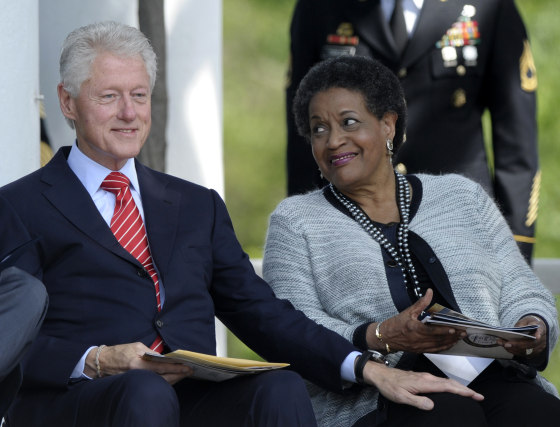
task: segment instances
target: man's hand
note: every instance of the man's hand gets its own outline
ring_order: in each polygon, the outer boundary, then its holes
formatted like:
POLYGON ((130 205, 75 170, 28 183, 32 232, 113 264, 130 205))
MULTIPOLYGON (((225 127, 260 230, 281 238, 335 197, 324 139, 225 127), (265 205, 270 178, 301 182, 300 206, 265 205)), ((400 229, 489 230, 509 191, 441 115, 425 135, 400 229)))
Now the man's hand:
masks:
POLYGON ((371 361, 366 364, 363 372, 366 383, 377 387, 380 393, 388 399, 397 403, 410 405, 423 410, 431 410, 434 406, 433 401, 427 397, 418 395, 418 394, 429 393, 448 392, 471 398, 475 400, 480 401, 484 399, 482 395, 468 388, 453 380, 445 378, 440 378, 427 373, 404 371, 399 369, 386 367, 385 365, 371 361))
MULTIPOLYGON (((159 374, 170 384, 174 384, 184 378, 190 376, 194 373, 191 368, 182 364, 166 363, 160 363, 141 359, 145 352, 154 353, 151 349, 139 342, 104 347, 99 354, 99 364, 101 376, 113 375, 122 373, 132 369, 143 369, 150 370, 159 374)), ((93 348, 88 354, 86 358, 85 374, 93 378, 97 377, 97 368, 95 362, 95 357, 97 352, 97 348, 93 348)))

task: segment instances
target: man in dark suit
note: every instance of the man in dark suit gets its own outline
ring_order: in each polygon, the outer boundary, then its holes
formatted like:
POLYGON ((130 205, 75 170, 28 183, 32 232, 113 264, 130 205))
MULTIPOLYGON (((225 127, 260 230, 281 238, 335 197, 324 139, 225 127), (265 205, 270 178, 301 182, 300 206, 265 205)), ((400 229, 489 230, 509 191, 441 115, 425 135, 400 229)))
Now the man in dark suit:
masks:
POLYGON ((60 59, 61 81, 58 87, 61 111, 76 132, 76 144, 61 149, 45 167, 0 189, 10 206, 16 235, 40 237, 37 251, 22 257, 20 265, 37 272, 46 285, 51 300, 45 322, 25 361, 23 387, 9 414, 10 426, 113 426, 315 425, 315 419, 303 381, 294 371, 329 389, 342 391, 344 379, 352 383, 363 374, 366 383, 375 384, 391 398, 428 409, 429 398, 414 395, 420 391, 449 391, 478 399, 482 397, 452 381, 399 371, 360 355, 348 341, 307 319, 287 302, 275 298, 267 284, 255 274, 248 258, 237 241, 224 204, 215 191, 149 169, 135 160, 150 131, 150 95, 155 81, 156 58, 145 36, 134 28, 111 22, 80 27, 66 38, 60 59), (215 354, 215 316, 267 360, 290 362, 292 370, 279 370, 217 383, 192 379, 192 370, 185 366, 143 360, 146 352, 182 349, 215 354))
MULTIPOLYGON (((22 376, 20 362, 39 330, 47 309, 48 299, 45 288, 39 280, 13 265, 17 257, 24 251, 29 249, 33 242, 29 241, 9 253, 0 253, 0 341, 2 345, 0 352, 0 420, 2 419, 14 398, 21 384, 22 376)), ((14 224, 10 222, 11 215, 4 215, 8 209, 0 209, 0 241, 11 241, 13 237, 14 224)), ((4 200, 0 197, 0 206, 4 205, 4 200)))
POLYGON ((288 194, 304 192, 324 184, 315 165, 309 144, 297 134, 291 110, 294 95, 299 83, 310 67, 322 59, 343 54, 369 56, 381 61, 396 73, 404 88, 408 109, 407 142, 401 147, 394 163, 401 173, 460 173, 480 183, 495 198, 508 222, 525 257, 530 260, 532 253, 540 183, 540 173, 538 165, 536 112, 536 72, 525 28, 512 0, 402 0, 405 20, 393 18, 395 0, 298 0, 291 25, 291 74, 287 90, 288 143, 287 152, 288 194), (491 156, 494 165, 489 168, 482 130, 482 116, 485 110, 490 110, 492 129, 491 156), (404 34, 403 47, 399 48, 395 40, 403 40, 402 30, 404 34))

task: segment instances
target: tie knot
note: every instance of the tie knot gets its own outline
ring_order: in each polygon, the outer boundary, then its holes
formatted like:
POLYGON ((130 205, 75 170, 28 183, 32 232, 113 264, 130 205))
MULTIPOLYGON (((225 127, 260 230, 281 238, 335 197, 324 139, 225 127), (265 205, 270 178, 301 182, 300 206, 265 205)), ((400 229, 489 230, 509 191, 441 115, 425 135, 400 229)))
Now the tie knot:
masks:
POLYGON ((111 172, 104 180, 101 185, 101 188, 112 193, 116 194, 126 187, 129 187, 130 183, 129 179, 123 174, 119 172, 111 172))

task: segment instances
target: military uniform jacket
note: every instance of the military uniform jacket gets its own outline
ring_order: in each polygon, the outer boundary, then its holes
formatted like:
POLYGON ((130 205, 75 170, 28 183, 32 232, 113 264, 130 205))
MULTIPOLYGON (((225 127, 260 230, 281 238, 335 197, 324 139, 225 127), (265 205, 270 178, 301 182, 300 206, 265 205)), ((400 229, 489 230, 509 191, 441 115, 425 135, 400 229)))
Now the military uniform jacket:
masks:
POLYGON ((540 178, 536 134, 536 73, 525 27, 512 0, 483 0, 457 1, 425 0, 414 31, 402 55, 397 50, 379 0, 298 0, 291 25, 291 47, 292 65, 287 91, 288 145, 288 192, 292 194, 309 190, 322 183, 309 146, 297 133, 293 119, 291 107, 298 84, 312 65, 323 59, 344 54, 374 57, 394 71, 399 77, 404 89, 409 113, 406 139, 395 160, 396 167, 406 173, 460 173, 480 183, 496 199, 526 257, 531 256, 540 178), (491 155, 494 166, 490 168, 483 139, 482 116, 485 109, 490 111, 492 128, 491 155))

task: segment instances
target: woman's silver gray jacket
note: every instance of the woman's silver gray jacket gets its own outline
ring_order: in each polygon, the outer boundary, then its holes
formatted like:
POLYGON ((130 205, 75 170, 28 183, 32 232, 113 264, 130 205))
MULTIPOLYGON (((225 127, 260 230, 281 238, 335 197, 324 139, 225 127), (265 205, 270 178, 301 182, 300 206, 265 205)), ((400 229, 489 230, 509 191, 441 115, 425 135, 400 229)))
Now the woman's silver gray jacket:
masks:
MULTIPOLYGON (((351 342, 357 327, 369 322, 381 321, 398 314, 392 300, 387 281, 380 245, 367 234, 358 223, 337 209, 318 190, 307 194, 288 198, 281 202, 271 216, 263 261, 263 275, 278 296, 289 300, 313 320, 337 332, 351 342)), ((478 184, 458 175, 416 175, 422 183, 422 199, 416 213, 410 222, 410 230, 420 236, 433 250, 447 274, 454 297, 463 314, 493 325, 512 326, 526 313, 538 314, 548 322, 549 349, 557 342, 558 324, 554 297, 539 281, 520 253, 506 222, 494 202, 478 184)), ((362 416, 376 408, 378 393, 374 387, 354 387, 345 395, 329 392, 311 384, 309 388, 319 425, 326 426, 349 426, 362 416)), ((403 353, 389 355, 390 364, 394 367, 403 353)), ((543 378, 538 377, 540 383, 554 392, 543 378)))

